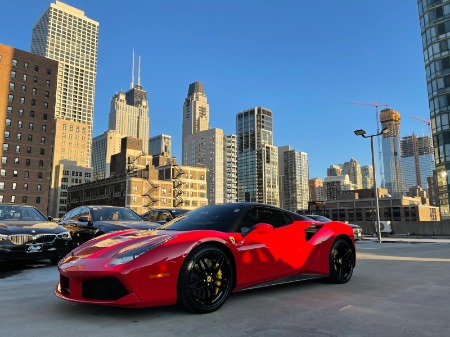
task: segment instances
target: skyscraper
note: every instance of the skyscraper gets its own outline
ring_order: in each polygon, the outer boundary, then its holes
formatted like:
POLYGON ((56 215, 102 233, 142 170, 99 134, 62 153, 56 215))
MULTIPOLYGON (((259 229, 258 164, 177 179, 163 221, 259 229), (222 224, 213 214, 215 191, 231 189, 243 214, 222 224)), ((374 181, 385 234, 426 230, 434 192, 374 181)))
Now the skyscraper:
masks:
MULTIPOLYGON (((55 117, 78 123, 86 128, 87 147, 83 149, 78 156, 69 159, 75 160, 80 166, 91 167, 91 147, 93 120, 95 87, 97 64, 98 36, 99 23, 85 16, 84 12, 61 2, 57 0, 51 4, 35 25, 32 32, 31 52, 43 56, 59 61, 56 98, 55 117)), ((57 144, 54 151, 60 151, 65 147, 68 151, 69 145, 57 144)), ((53 162, 54 167, 59 163, 53 162)))
POLYGON ((362 181, 362 188, 365 189, 369 189, 373 188, 373 182, 374 184, 373 177, 373 166, 371 165, 366 165, 361 167, 362 181))
POLYGON ((203 83, 199 82, 194 82, 189 85, 188 93, 183 105, 182 134, 182 140, 183 144, 182 149, 182 161, 183 165, 188 165, 185 163, 192 161, 193 158, 188 159, 186 152, 186 137, 195 133, 209 129, 209 106, 206 95, 205 95, 203 83))
POLYGON ((401 153, 400 144, 400 113, 387 107, 380 112, 380 120, 382 128, 388 128, 390 131, 382 135, 382 149, 384 173, 384 184, 386 189, 388 189, 389 193, 394 196, 400 196, 404 191, 402 175, 402 170, 400 157, 401 153))
POLYGON ((357 190, 362 188, 362 178, 361 167, 357 160, 353 158, 348 162, 345 162, 342 166, 342 173, 343 175, 348 174, 351 182, 357 186, 357 190))
POLYGON ((427 182, 427 178, 433 177, 433 171, 435 167, 431 137, 426 136, 418 137, 414 134, 411 136, 403 137, 401 143, 401 155, 402 169, 404 180, 405 188, 408 189, 415 186, 419 186, 428 192, 427 182))
POLYGON ((167 157, 171 157, 172 155, 171 151, 172 137, 169 135, 162 134, 150 138, 149 141, 148 150, 150 155, 158 155, 164 152, 167 157))
POLYGON ((450 218, 450 190, 449 177, 450 172, 449 168, 450 164, 450 130, 449 126, 450 116, 450 60, 449 56, 450 46, 450 19, 448 11, 450 1, 446 0, 440 1, 418 0, 418 6, 424 58, 430 112, 430 116, 432 128, 436 169, 436 177, 438 190, 439 205, 442 219, 446 219, 450 218))
POLYGON ((279 147, 278 157, 280 181, 280 206, 285 209, 295 212, 299 210, 303 210, 308 208, 309 194, 309 186, 308 181, 309 177, 307 153, 292 149, 288 146, 279 147))
POLYGON ((93 176, 94 180, 104 179, 110 177, 111 157, 113 155, 120 153, 121 149, 121 140, 124 136, 116 131, 114 130, 108 130, 102 134, 93 138, 92 145, 92 160, 93 176))
POLYGON ((237 151, 236 145, 237 146, 236 134, 224 135, 224 148, 223 152, 224 162, 224 203, 229 203, 237 201, 237 151))
POLYGON ((236 117, 237 142, 238 192, 238 201, 244 201, 259 202, 279 206, 278 169, 278 148, 273 145, 273 136, 272 111, 262 107, 256 107, 239 112, 236 117))

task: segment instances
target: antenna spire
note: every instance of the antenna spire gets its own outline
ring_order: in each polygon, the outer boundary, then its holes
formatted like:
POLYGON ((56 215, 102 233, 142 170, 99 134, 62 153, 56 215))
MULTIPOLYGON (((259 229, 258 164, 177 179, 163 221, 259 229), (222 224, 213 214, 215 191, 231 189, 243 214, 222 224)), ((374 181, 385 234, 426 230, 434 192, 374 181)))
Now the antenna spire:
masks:
POLYGON ((134 49, 133 47, 132 62, 132 77, 131 86, 131 90, 134 86, 134 49))
POLYGON ((140 86, 140 66, 141 56, 139 56, 138 61, 138 86, 140 86))

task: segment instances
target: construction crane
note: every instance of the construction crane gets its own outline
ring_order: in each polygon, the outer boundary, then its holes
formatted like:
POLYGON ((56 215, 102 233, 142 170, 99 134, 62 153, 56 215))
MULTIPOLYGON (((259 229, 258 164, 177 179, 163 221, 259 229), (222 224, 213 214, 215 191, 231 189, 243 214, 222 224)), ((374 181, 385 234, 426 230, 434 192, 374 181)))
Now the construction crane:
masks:
MULTIPOLYGON (((428 119, 423 119, 418 117, 412 116, 410 117, 412 118, 419 121, 427 124, 428 132, 428 136, 431 137, 432 137, 431 128, 431 121, 428 119)), ((423 133, 423 128, 422 130, 422 135, 423 133)))
MULTIPOLYGON (((381 106, 382 107, 387 107, 390 105, 386 104, 381 104, 377 102, 373 103, 352 102, 350 104, 361 105, 371 106, 375 107, 376 113, 375 120, 376 118, 377 134, 381 133, 380 132, 380 127, 379 112, 378 108, 381 106)), ((382 183, 382 187, 384 184, 384 177, 382 161, 381 145, 381 141, 380 137, 377 137, 378 149, 378 154, 379 160, 380 166, 379 164, 380 170, 380 176, 382 183)))

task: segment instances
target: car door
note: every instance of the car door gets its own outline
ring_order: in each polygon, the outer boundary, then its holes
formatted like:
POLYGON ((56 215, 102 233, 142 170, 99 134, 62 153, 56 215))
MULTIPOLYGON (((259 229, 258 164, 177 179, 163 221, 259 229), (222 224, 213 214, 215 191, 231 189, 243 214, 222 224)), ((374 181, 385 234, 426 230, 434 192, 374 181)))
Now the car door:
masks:
POLYGON ((241 268, 237 275, 239 284, 248 285, 258 283, 275 279, 296 273, 298 269, 297 261, 299 256, 299 236, 297 232, 297 226, 292 225, 292 220, 287 218, 281 210, 274 208, 261 206, 257 206, 248 210, 237 230, 244 234, 243 240, 238 245, 238 249, 237 258, 241 268))

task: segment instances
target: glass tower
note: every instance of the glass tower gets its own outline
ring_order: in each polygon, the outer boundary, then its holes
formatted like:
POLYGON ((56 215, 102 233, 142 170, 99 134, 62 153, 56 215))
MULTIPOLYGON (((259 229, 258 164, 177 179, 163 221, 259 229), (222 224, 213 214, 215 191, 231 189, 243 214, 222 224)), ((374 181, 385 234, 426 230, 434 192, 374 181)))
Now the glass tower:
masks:
POLYGON ((388 128, 389 132, 382 135, 382 149, 384 173, 384 185, 391 195, 396 196, 400 196, 404 192, 403 183, 401 162, 400 157, 401 153, 400 146, 400 113, 387 107, 380 112, 380 120, 382 128, 388 128))
POLYGON ((434 149, 434 153, 438 191, 439 205, 442 219, 446 219, 450 218, 449 200, 449 193, 450 187, 448 177, 450 173, 450 0, 417 0, 418 6, 427 85, 434 149))
POLYGON ((236 117, 237 145, 237 155, 238 201, 259 202, 279 206, 278 175, 278 148, 273 145, 272 111, 261 107, 255 107, 251 109, 239 112, 236 117))

